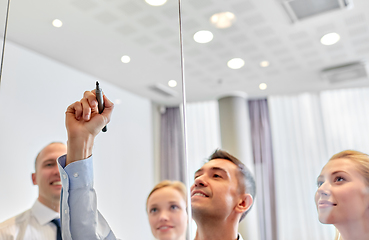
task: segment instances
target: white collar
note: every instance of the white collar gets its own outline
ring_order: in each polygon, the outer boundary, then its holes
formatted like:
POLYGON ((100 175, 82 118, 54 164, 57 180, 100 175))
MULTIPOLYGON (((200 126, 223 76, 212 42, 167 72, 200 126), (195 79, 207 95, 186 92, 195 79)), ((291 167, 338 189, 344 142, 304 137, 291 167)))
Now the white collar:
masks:
POLYGON ((60 214, 57 212, 56 212, 43 204, 37 200, 36 201, 32 207, 31 210, 31 214, 36 218, 40 225, 44 225, 48 223, 52 220, 56 218, 60 218, 60 214))

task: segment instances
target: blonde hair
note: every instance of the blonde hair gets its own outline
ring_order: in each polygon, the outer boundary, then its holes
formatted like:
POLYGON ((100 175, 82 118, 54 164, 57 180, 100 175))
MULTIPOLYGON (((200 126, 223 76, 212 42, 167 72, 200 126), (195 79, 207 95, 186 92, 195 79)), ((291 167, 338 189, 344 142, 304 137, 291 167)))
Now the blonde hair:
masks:
POLYGON ((182 182, 178 181, 175 181, 166 180, 162 181, 156 185, 154 187, 147 197, 146 206, 146 210, 147 208, 148 200, 153 193, 158 190, 166 187, 170 187, 176 189, 182 196, 187 206, 186 196, 187 196, 186 192, 186 188, 184 184, 182 182))
POLYGON ((364 177, 366 186, 369 186, 369 155, 358 151, 350 150, 347 150, 340 152, 332 156, 329 161, 333 160, 342 159, 347 159, 352 161, 356 163, 359 173, 364 177))
MULTIPOLYGON (((330 161, 340 159, 347 159, 356 163, 359 173, 364 177, 366 186, 369 186, 369 155, 358 151, 352 150, 345 150, 334 155, 328 160, 330 161)), ((336 231, 335 240, 342 240, 342 238, 337 228, 336 231)))

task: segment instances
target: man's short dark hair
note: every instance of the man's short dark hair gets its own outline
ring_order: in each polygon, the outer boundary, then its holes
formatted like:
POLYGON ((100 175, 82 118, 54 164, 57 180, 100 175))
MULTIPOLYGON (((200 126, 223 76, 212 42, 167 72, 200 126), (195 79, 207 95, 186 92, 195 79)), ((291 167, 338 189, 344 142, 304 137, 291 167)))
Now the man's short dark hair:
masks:
MULTIPOLYGON (((238 159, 226 151, 219 149, 218 149, 209 157, 209 161, 216 159, 223 159, 228 160, 235 164, 238 168, 241 177, 238 178, 241 189, 242 192, 247 193, 251 195, 253 199, 253 203, 254 203, 256 191, 256 186, 254 178, 250 170, 238 159)), ((239 221, 242 221, 246 215, 250 210, 253 204, 252 204, 248 210, 243 213, 239 221)))

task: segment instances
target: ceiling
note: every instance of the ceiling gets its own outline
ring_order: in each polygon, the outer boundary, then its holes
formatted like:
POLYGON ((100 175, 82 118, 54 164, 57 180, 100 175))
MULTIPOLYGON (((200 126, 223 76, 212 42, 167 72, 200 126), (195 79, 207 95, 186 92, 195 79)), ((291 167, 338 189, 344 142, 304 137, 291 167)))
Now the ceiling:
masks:
MULTIPOLYGON (((322 69, 355 61, 369 59, 369 0, 352 0, 353 8, 334 10, 292 23, 280 0, 182 0, 182 26, 186 96, 188 101, 201 101, 214 99, 229 94, 247 93, 250 98, 256 98, 279 94, 288 94, 337 88, 369 86, 369 80, 364 78, 335 83, 322 80, 320 73, 322 69), (208 19, 216 12, 232 11, 236 17, 234 25, 226 29, 216 29, 208 19), (215 36, 211 42, 204 44, 194 42, 192 36, 198 30, 211 30, 215 36), (338 32, 341 37, 339 42, 330 46, 325 46, 320 43, 320 38, 328 32, 338 32), (227 67, 227 61, 236 57, 246 60, 244 67, 234 70, 227 67), (259 64, 263 60, 270 61, 270 67, 262 68, 259 64), (259 83, 267 83, 267 90, 259 89, 259 83)), ((181 71, 178 14, 178 0, 170 0, 161 7, 152 7, 142 0, 18 0, 11 2, 8 27, 8 39, 16 43, 77 69, 109 82, 119 87, 148 98, 157 103, 169 105, 181 103, 181 85, 172 89, 178 94, 173 97, 166 97, 152 90, 151 86, 158 83, 167 85, 168 80, 174 79, 181 83, 181 71), (56 18, 63 21, 63 26, 59 28, 52 27, 51 22, 56 18), (125 64, 120 61, 121 55, 128 55, 132 58, 130 63, 125 64)), ((5 15, 6 0, 0 0, 0 7, 5 15)))

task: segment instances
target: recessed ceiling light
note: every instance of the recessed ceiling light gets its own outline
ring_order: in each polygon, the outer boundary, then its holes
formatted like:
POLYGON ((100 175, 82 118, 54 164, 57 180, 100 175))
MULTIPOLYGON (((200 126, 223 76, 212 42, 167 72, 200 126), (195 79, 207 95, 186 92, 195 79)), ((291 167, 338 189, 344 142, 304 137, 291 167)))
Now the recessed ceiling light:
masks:
POLYGON ((267 88, 267 84, 263 83, 262 83, 259 85, 259 89, 264 90, 267 88))
POLYGON ((150 5, 155 6, 159 6, 163 5, 168 1, 166 0, 146 0, 144 1, 150 5))
POLYGON ((176 87, 177 86, 177 82, 175 80, 172 80, 168 81, 168 86, 172 87, 176 87))
POLYGON ((121 104, 122 103, 121 99, 115 99, 114 103, 117 105, 121 104))
POLYGON ((210 42, 213 38, 213 34, 209 31, 205 30, 201 30, 201 31, 196 32, 193 37, 196 42, 201 43, 206 43, 210 42))
POLYGON ((260 66, 263 67, 267 67, 271 64, 267 61, 262 61, 261 63, 260 61, 260 66))
POLYGON ((61 20, 57 19, 56 19, 54 20, 53 20, 52 24, 53 26, 58 28, 62 26, 63 24, 61 20))
POLYGON ((329 34, 325 34, 321 39, 322 40, 320 40, 323 45, 332 45, 336 43, 340 40, 340 35, 336 33, 327 33, 329 34))
POLYGON ((126 55, 125 55, 121 57, 121 61, 124 63, 129 63, 130 61, 130 57, 126 55))
POLYGON ((236 58, 229 60, 227 64, 228 67, 232 69, 238 69, 243 67, 245 63, 243 59, 239 58, 236 58))
POLYGON ((235 20, 235 16, 233 13, 229 12, 220 12, 222 13, 217 13, 211 16, 210 21, 210 22, 218 28, 227 28, 231 26, 234 22, 235 20))

